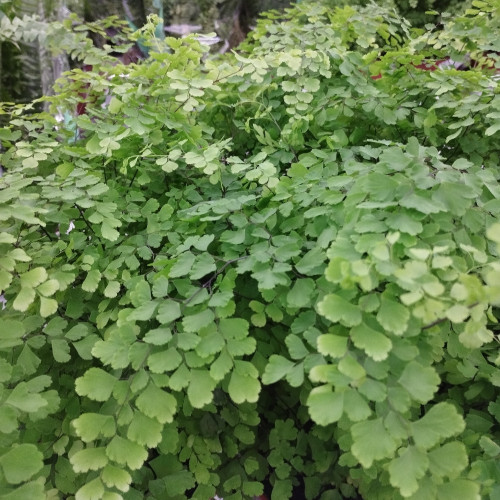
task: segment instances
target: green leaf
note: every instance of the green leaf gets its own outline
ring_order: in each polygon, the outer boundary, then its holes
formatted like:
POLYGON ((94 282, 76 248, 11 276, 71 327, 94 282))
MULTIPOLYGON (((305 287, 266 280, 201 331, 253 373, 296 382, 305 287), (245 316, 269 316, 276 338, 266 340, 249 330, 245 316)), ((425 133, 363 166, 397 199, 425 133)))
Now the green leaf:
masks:
POLYGON ((110 241, 115 241, 119 238, 120 234, 107 220, 104 220, 104 221, 101 226, 101 233, 102 237, 110 241))
POLYGON ((383 296, 382 295, 380 308, 377 314, 377 320, 384 329, 399 336, 405 332, 410 316, 408 309, 404 306, 383 296))
POLYGON ((291 334, 293 335, 288 335, 285 339, 285 343, 289 352, 291 358, 295 360, 299 360, 305 358, 310 352, 299 337, 299 336, 291 334))
POLYGON ((0 456, 0 465, 3 471, 4 477, 7 482, 11 484, 18 484, 30 479, 42 469, 43 465, 43 455, 34 444, 22 444, 15 445, 7 452, 0 456))
POLYGON ((109 281, 104 291, 104 295, 109 298, 113 298, 117 296, 120 290, 121 286, 119 282, 117 281, 109 281))
POLYGON ((119 464, 126 465, 133 470, 138 469, 142 466, 148 455, 147 450, 142 446, 129 440, 115 435, 106 448, 106 454, 108 458, 119 464))
POLYGON ((163 373, 175 370, 179 366, 182 361, 182 357, 174 346, 165 350, 149 355, 148 360, 148 365, 152 373, 163 373))
POLYGON ((430 468, 433 474, 441 477, 446 476, 452 478, 456 477, 468 466, 468 459, 466 447, 462 442, 455 441, 444 444, 444 445, 429 452, 428 453, 430 468))
POLYGON ((116 432, 116 427, 114 418, 110 415, 103 415, 95 413, 83 413, 76 419, 72 421, 72 425, 75 429, 78 436, 85 442, 91 442, 96 440, 99 436, 108 437, 114 436, 116 432))
POLYGON ((150 448, 156 447, 162 439, 162 435, 163 425, 156 420, 149 417, 139 412, 134 412, 134 414, 127 431, 127 438, 132 441, 150 448))
POLYGON ((413 399, 422 403, 426 403, 431 400, 438 388, 440 382, 440 378, 433 367, 429 366, 426 367, 414 361, 410 361, 406 366, 398 381, 408 392, 413 399))
POLYGON ((423 417, 417 421, 411 424, 411 431, 416 445, 426 449, 431 448, 445 439, 463 432, 465 425, 464 419, 458 413, 456 409, 452 404, 445 402, 441 402, 431 407, 423 417))
POLYGON ((25 329, 24 325, 21 321, 5 319, 0 319, 0 349, 4 350, 9 349, 15 346, 23 344, 22 338, 25 334, 25 329))
POLYGON ((82 289, 88 292, 92 292, 96 291, 98 286, 101 279, 101 274, 99 270, 95 269, 94 269, 90 271, 89 271, 83 283, 82 284, 82 289))
POLYGON ((189 332, 198 332, 202 328, 210 324, 214 321, 214 312, 210 309, 206 309, 198 313, 184 317, 182 321, 184 331, 189 332))
POLYGON ((331 385, 324 385, 313 389, 308 396, 307 403, 312 420, 318 424, 325 426, 338 421, 342 417, 344 406, 344 392, 333 392, 331 385))
POLYGON ((298 279, 295 283, 291 290, 287 293, 287 302, 290 307, 297 308, 306 307, 310 305, 312 300, 314 289, 315 291, 315 284, 313 280, 309 278, 303 279, 298 279))
POLYGON ((47 273, 45 269, 41 267, 36 267, 25 273, 21 274, 21 286, 24 287, 34 288, 42 283, 47 280, 47 273))
POLYGON ((461 500, 478 500, 481 498, 480 493, 480 486, 478 483, 464 479, 456 479, 450 482, 437 486, 437 498, 440 500, 455 500, 459 498, 461 500))
POLYGON ((356 389, 347 389, 344 393, 344 411, 352 422, 357 422, 365 420, 370 416, 372 412, 366 400, 359 393, 356 389))
POLYGON ((233 360, 232 358, 226 349, 223 349, 221 353, 217 359, 211 364, 210 369, 210 375, 214 380, 218 381, 222 380, 225 376, 230 371, 233 366, 233 360))
POLYGON ((258 376, 258 371, 251 363, 239 360, 234 362, 234 369, 231 375, 228 388, 228 391, 231 398, 236 404, 240 404, 246 401, 253 403, 257 402, 261 387, 257 378, 258 376))
POLYGON ((103 485, 101 479, 97 477, 84 485, 77 491, 75 496, 75 500, 94 500, 103 499, 104 494, 105 494, 103 485))
POLYGON ((180 304, 172 300, 166 300, 160 304, 157 314, 157 320, 163 325, 168 325, 180 317, 181 317, 181 311, 180 304))
POLYGON ((52 339, 51 342, 52 351, 55 362, 56 361, 59 363, 65 363, 71 360, 70 352, 70 348, 67 341, 63 339, 52 339))
POLYGON ((195 255, 190 252, 185 252, 179 256, 177 260, 171 268, 169 272, 169 277, 174 278, 181 277, 186 275, 190 272, 193 265, 195 261, 195 255))
MULTIPOLYGON (((213 355, 220 352, 225 345, 224 337, 217 330, 211 333, 202 337, 200 341, 196 347, 196 353, 200 356, 205 358, 213 355)), ((247 340, 255 340, 253 339, 244 339, 247 340)))
POLYGON ((327 294, 318 305, 318 312, 327 319, 335 323, 339 322, 345 326, 353 326, 361 324, 361 312, 358 306, 354 305, 337 295, 331 294, 327 294))
POLYGON ((264 373, 262 377, 262 383, 266 385, 272 384, 286 377, 294 367, 294 363, 283 357, 278 355, 274 354, 270 356, 268 364, 266 365, 264 373))
POLYGON ((168 343, 172 337, 172 333, 170 329, 162 327, 158 328, 148 331, 143 338, 144 342, 155 345, 164 345, 168 343))
POLYGON ((105 485, 111 488, 114 487, 123 492, 128 492, 132 478, 129 473, 121 468, 116 467, 108 464, 103 470, 101 474, 101 478, 105 485))
POLYGON ((382 418, 355 423, 351 428, 351 432, 353 440, 353 444, 351 448, 352 453, 359 461, 363 467, 367 468, 371 467, 374 461, 392 457, 397 447, 397 442, 386 429, 383 424, 382 418))
POLYGON ((331 334, 322 334, 317 339, 317 346, 318 350, 321 354, 330 356, 333 358, 340 358, 344 356, 347 350, 347 344, 348 338, 342 336, 331 334))
POLYGON ((382 361, 386 359, 392 348, 392 343, 390 339, 383 334, 371 328, 364 323, 351 329, 350 336, 355 346, 365 351, 367 355, 374 359, 376 361, 382 361))
POLYGON ((177 408, 177 401, 172 395, 167 393, 159 388, 152 382, 150 382, 147 387, 139 396, 136 401, 137 408, 148 417, 155 418, 162 424, 168 423, 173 421, 173 417, 177 408))
POLYGON ((81 396, 86 396, 96 401, 107 401, 110 397, 117 381, 117 379, 112 375, 99 368, 94 367, 87 370, 84 376, 77 378, 75 382, 75 388, 77 393, 81 396))
POLYGON ((419 479, 424 476, 429 466, 429 460, 426 453, 414 446, 409 446, 399 451, 399 456, 391 461, 388 468, 391 485, 399 489, 402 497, 409 497, 419 489, 419 479))
POLYGON ((129 490, 132 479, 131 475, 126 471, 120 468, 107 464, 101 473, 101 477, 104 484, 110 488, 115 488, 121 491, 125 492, 129 490))
POLYGON ((216 267, 215 262, 213 258, 210 254, 206 253, 202 253, 196 257, 196 259, 192 267, 189 275, 192 280, 197 280, 211 274, 216 271, 216 267))
POLYGON ((108 462, 108 458, 106 455, 105 448, 101 447, 95 448, 87 448, 77 452, 69 458, 75 472, 87 472, 90 470, 98 470, 103 468, 108 462))
POLYGON ((49 297, 53 295, 59 288, 59 283, 57 280, 51 279, 46 281, 37 287, 37 292, 43 296, 45 297, 49 297))
POLYGON ((21 382, 16 385, 6 400, 6 404, 25 412, 32 413, 36 412, 48 404, 47 400, 37 393, 29 391, 29 387, 25 382, 21 382))
POLYGON ((159 298, 168 296, 169 281, 166 277, 162 276, 159 276, 153 283, 152 292, 154 297, 159 298))
POLYGON ((216 381, 211 378, 210 373, 206 370, 191 370, 190 381, 187 391, 187 395, 193 408, 202 408, 213 401, 213 391, 217 385, 216 381))
POLYGON ((40 315, 43 319, 51 315, 56 313, 58 308, 58 303, 56 300, 43 297, 40 297, 40 315))
POLYGON ((36 295, 33 288, 22 287, 13 303, 13 307, 14 309, 22 312, 26 311, 35 299, 36 295))

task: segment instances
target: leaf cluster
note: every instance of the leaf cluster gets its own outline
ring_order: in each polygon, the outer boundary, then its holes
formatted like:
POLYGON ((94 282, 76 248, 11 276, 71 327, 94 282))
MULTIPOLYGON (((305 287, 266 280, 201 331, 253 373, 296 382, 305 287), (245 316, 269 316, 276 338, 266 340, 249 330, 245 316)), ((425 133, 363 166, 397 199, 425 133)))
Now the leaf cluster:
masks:
POLYGON ((394 13, 377 6, 332 8, 308 3, 263 19, 241 52, 213 59, 195 37, 151 41, 150 59, 135 65, 110 64, 105 51, 90 72, 70 71, 51 100, 53 115, 15 108, 8 126, 0 130, 6 174, 0 179, 0 288, 7 303, 0 316, 0 494, 1 498, 154 499, 210 498, 216 494, 233 500, 259 495, 268 485, 275 499, 293 498, 446 499, 494 498, 499 492, 500 359, 498 352, 500 209, 498 132, 500 125, 498 85, 490 59, 468 71, 422 71, 417 65, 448 55, 481 61, 498 33, 499 1, 489 0, 431 32, 416 31, 394 13), (84 90, 88 113, 74 118, 74 127, 56 121, 54 114, 74 114, 78 96, 84 90))

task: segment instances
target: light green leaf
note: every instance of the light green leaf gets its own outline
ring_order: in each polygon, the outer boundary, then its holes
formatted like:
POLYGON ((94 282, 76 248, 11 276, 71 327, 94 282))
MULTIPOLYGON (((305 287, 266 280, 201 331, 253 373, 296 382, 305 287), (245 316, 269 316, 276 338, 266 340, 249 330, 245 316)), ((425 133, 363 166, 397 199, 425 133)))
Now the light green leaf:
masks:
POLYGON ((134 414, 129 426, 127 433, 127 438, 136 443, 152 448, 157 446, 162 439, 162 435, 163 425, 156 420, 136 411, 134 414))
POLYGON ((180 304, 172 300, 166 300, 159 305, 157 316, 157 320, 163 325, 169 325, 173 321, 181 317, 181 313, 180 304))
POLYGON ((78 490, 75 495, 75 500, 102 500, 104 493, 104 487, 100 478, 98 477, 87 483, 78 490))
POLYGON ((27 287, 34 288, 42 283, 47 280, 47 273, 45 269, 41 267, 36 267, 25 273, 21 274, 21 287, 27 287))
POLYGON ((98 470, 104 467, 108 462, 108 458, 106 455, 105 448, 101 447, 95 448, 87 448, 77 452, 70 457, 70 461, 76 473, 87 472, 90 470, 98 470))
POLYGON ((121 284, 117 281, 109 281, 104 291, 104 295, 109 298, 113 298, 117 296, 120 290, 121 284))
POLYGON ((19 410, 30 413, 34 413, 44 407, 48 404, 47 400, 35 392, 30 392, 29 387, 25 382, 21 382, 16 385, 6 400, 6 404, 16 408, 19 410))
POLYGON ((309 278, 299 279, 298 278, 292 288, 287 295, 287 302, 289 307, 296 308, 306 307, 310 305, 312 300, 314 289, 315 291, 315 282, 309 278))
POLYGON ((223 349, 221 353, 217 359, 211 364, 210 369, 210 375, 214 380, 218 381, 222 380, 225 376, 230 371, 233 366, 233 360, 232 358, 226 349, 223 349))
POLYGON ((468 464, 468 459, 466 447, 463 443, 456 441, 452 441, 429 452, 428 455, 430 463, 430 468, 433 474, 441 477, 446 476, 452 478, 457 477, 468 464))
POLYGON ((345 326, 353 326, 361 324, 361 312, 358 306, 354 305, 337 295, 331 294, 327 294, 318 305, 318 312, 327 319, 335 323, 339 322, 345 326))
MULTIPOLYGON (((220 332, 216 331, 202 337, 196 347, 196 353, 200 356, 205 358, 220 352, 225 345, 224 339, 220 332)), ((244 339, 247 340, 255 340, 253 339, 244 339)))
POLYGON ((268 364, 266 365, 264 373, 262 377, 262 383, 266 385, 272 384, 284 378, 294 367, 294 363, 283 357, 282 356, 274 354, 270 356, 268 364))
POLYGON ((46 281, 37 287, 37 289, 38 293, 39 293, 45 297, 49 297, 53 295, 59 288, 59 283, 57 280, 51 279, 46 281))
POLYGON ((405 332, 410 316, 408 309, 404 306, 394 301, 382 296, 380 308, 377 314, 377 320, 384 329, 396 335, 401 335, 405 332))
POLYGON ((481 500, 480 489, 480 484, 466 479, 456 479, 450 482, 442 484, 438 486, 437 497, 440 500, 481 500))
POLYGON ((51 344, 53 356, 55 361, 59 363, 65 363, 71 360, 70 352, 70 348, 66 340, 56 338, 51 340, 51 344))
POLYGON ((116 429, 115 421, 113 416, 94 413, 84 413, 76 419, 72 421, 72 425, 75 429, 78 436, 85 442, 91 442, 95 440, 100 436, 107 437, 111 437, 115 435, 116 429))
POLYGON ((13 307, 15 310, 23 312, 26 311, 33 302, 36 296, 34 288, 22 287, 13 303, 13 307))
POLYGON ((43 319, 51 315, 56 313, 58 308, 58 303, 56 300, 48 298, 42 297, 40 297, 40 315, 43 319))
POLYGON ((206 276, 211 274, 216 271, 216 266, 215 262, 213 258, 209 253, 203 253, 198 255, 192 267, 189 275, 192 280, 198 280, 206 276))
POLYGON ((136 401, 137 408, 146 415, 152 418, 156 418, 161 424, 169 423, 173 421, 173 417, 177 408, 177 402, 175 397, 159 388, 152 382, 150 382, 147 387, 139 396, 136 401))
POLYGON ((445 402, 441 402, 431 407, 423 417, 417 421, 411 424, 411 431, 416 445, 426 449, 431 448, 445 439, 463 432, 465 425, 464 420, 453 405, 445 402))
POLYGON ((109 220, 105 219, 102 224, 101 227, 101 233, 102 237, 110 241, 115 241, 119 238, 120 234, 108 221, 109 220))
POLYGON ((254 365, 246 361, 238 361, 240 360, 234 362, 234 368, 229 382, 228 391, 231 398, 237 405, 247 401, 254 404, 258 399, 261 387, 258 378, 258 372, 254 365))
POLYGON ((110 459, 119 464, 126 465, 132 470, 139 469, 143 464, 146 459, 148 454, 146 449, 140 445, 117 435, 116 434, 106 448, 106 454, 110 459))
POLYGON ((112 375, 99 368, 93 367, 88 369, 84 375, 76 379, 75 384, 76 392, 81 396, 86 396, 96 401, 107 401, 110 397, 117 381, 117 379, 112 375))
POLYGON ((437 390, 441 380, 435 369, 430 366, 425 367, 414 361, 410 361, 406 366, 398 381, 408 392, 413 399, 422 403, 426 403, 431 399, 437 390))
POLYGON ((213 323, 215 317, 213 311, 210 309, 206 309, 194 315, 184 316, 182 322, 185 332, 198 332, 202 328, 212 323, 213 323))
POLYGON ((406 498, 410 496, 418 490, 419 486, 419 479, 425 475, 429 465, 429 460, 425 452, 414 446, 409 446, 400 450, 399 456, 391 461, 388 468, 391 485, 399 489, 402 496, 406 498))
POLYGON ((158 305, 158 301, 151 301, 143 303, 137 308, 130 313, 127 319, 130 321, 148 321, 156 312, 158 305))
POLYGON ((82 284, 82 289, 88 292, 94 292, 97 288, 101 279, 101 274, 99 270, 95 269, 89 271, 83 283, 82 284))
POLYGON ((351 448, 352 453, 359 461, 363 467, 368 468, 372 465, 375 460, 380 460, 384 458, 391 458, 396 450, 398 443, 384 427, 382 417, 378 419, 355 423, 351 428, 351 432, 353 439, 353 444, 351 448))
POLYGON ((175 347, 171 347, 167 349, 150 355, 149 354, 148 361, 148 365, 151 372, 156 373, 163 373, 175 370, 179 366, 182 361, 182 357, 179 353, 175 347))
POLYGON ((12 275, 7 271, 3 269, 0 269, 0 290, 7 290, 9 286, 12 281, 12 275))
MULTIPOLYGON (((25 329, 24 325, 21 321, 4 319, 0 319, 0 349, 4 350, 9 349, 17 345, 21 345, 23 343, 22 338, 25 334, 25 329)), ((1 380, 2 375, 0 375, 1 380)))
POLYGON ((154 280, 152 288, 152 292, 154 297, 156 298, 160 298, 168 296, 169 280, 164 276, 160 276, 154 280))
POLYGON ((285 343, 291 358, 295 360, 300 360, 307 356, 310 352, 299 337, 300 336, 291 334, 285 338, 285 343))
POLYGON ((309 409, 309 413, 313 421, 320 425, 325 426, 338 421, 341 417, 343 413, 344 403, 344 392, 333 392, 331 385, 325 385, 312 389, 306 403, 309 409))
POLYGON ((218 383, 212 378, 207 370, 198 370, 191 370, 190 381, 187 391, 187 395, 193 408, 202 408, 211 402, 213 398, 213 391, 218 383))
POLYGON ((116 467, 108 464, 103 470, 101 474, 102 480, 106 486, 110 487, 114 487, 123 492, 127 492, 130 487, 130 483, 132 482, 132 478, 129 473, 121 468, 116 467))
POLYGON ((147 332, 143 339, 147 343, 155 345, 164 345, 169 342, 172 337, 172 333, 170 329, 163 327, 159 327, 161 328, 154 329, 147 332))
POLYGON ((390 339, 383 334, 371 328, 364 323, 351 329, 350 337, 356 347, 365 351, 367 355, 374 359, 376 361, 382 361, 386 359, 392 348, 392 343, 390 339))
POLYGON ((372 412, 366 400, 359 393, 355 388, 349 388, 344 393, 344 411, 352 422, 357 422, 365 420, 370 416, 372 412))
POLYGON ((174 278, 181 277, 186 275, 190 272, 193 265, 195 261, 195 255, 190 252, 185 252, 179 256, 177 260, 171 268, 169 272, 169 277, 174 278))
POLYGON ((4 477, 7 482, 11 484, 18 484, 28 480, 41 470, 43 466, 43 455, 34 444, 25 444, 15 445, 7 452, 0 456, 0 465, 3 471, 4 477))
POLYGON ((347 344, 348 338, 342 336, 331 334, 322 334, 317 339, 317 344, 318 352, 326 356, 327 355, 333 358, 339 358, 345 355, 347 348, 347 344))

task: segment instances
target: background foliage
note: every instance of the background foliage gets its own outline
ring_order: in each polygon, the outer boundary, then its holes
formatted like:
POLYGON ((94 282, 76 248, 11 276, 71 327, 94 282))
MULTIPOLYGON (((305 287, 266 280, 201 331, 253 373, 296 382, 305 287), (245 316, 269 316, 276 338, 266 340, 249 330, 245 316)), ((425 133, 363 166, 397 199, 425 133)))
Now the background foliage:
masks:
MULTIPOLYGON (((33 35, 16 44, 3 42, 0 34, 0 99, 4 101, 27 102, 42 95, 51 95, 54 81, 76 61, 64 54, 53 56, 47 50, 42 38, 47 29, 44 23, 37 25, 37 31, 30 24, 35 14, 44 22, 63 21, 73 12, 88 22, 94 22, 111 15, 115 15, 132 26, 139 27, 145 23, 147 15, 157 14, 164 18, 165 24, 173 29, 195 29, 204 33, 216 32, 221 42, 213 46, 211 51, 225 51, 238 45, 254 25, 260 13, 272 9, 282 9, 291 5, 290 0, 206 0, 194 2, 181 0, 73 0, 0 0, 0 20, 4 17, 17 22, 18 37, 29 31, 33 35)), ((433 22, 433 17, 424 13, 435 8, 441 11, 457 12, 470 4, 470 0, 441 0, 437 6, 434 0, 384 0, 378 3, 390 8, 396 8, 400 14, 410 20, 413 26, 423 27, 427 22, 433 22)), ((323 0, 324 4, 331 8, 352 3, 348 0, 323 0)), ((367 4, 366 0, 354 3, 367 4)))
POLYGON ((270 485, 273 498, 339 498, 473 500, 500 496, 498 427, 500 416, 498 336, 500 212, 498 132, 500 128, 498 84, 494 78, 500 14, 499 0, 478 1, 463 15, 447 19, 435 30, 414 30, 394 12, 378 6, 330 8, 310 3, 264 18, 240 52, 211 58, 196 37, 157 39, 154 18, 132 37, 150 41, 150 58, 126 67, 86 39, 86 30, 105 29, 102 22, 70 32, 62 22, 53 24, 46 39, 94 68, 90 71, 72 70, 60 82, 49 113, 33 113, 30 106, 2 106, 10 124, 0 130, 6 174, 0 181, 0 285, 7 302, 0 314, 0 498, 153 499, 209 498, 216 493, 227 499, 249 498, 270 485), (434 72, 415 67, 445 57, 474 64, 468 72, 450 66, 434 72), (88 113, 75 118, 75 128, 57 121, 53 116, 74 112, 84 98, 88 113))

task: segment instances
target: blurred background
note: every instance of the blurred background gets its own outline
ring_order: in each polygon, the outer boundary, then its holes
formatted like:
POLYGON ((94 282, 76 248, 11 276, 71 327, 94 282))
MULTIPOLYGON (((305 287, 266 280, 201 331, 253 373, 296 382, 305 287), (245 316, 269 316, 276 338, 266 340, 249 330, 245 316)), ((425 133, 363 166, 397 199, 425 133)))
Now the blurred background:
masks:
MULTIPOLYGON (((221 53, 236 47, 252 28, 261 12, 273 9, 284 9, 292 3, 287 0, 0 0, 0 102, 28 102, 37 97, 49 94, 54 82, 61 73, 69 68, 69 61, 65 53, 54 57, 44 46, 42 38, 35 33, 31 42, 16 41, 6 35, 6 21, 10 22, 11 29, 17 18, 36 15, 42 21, 62 21, 74 12, 88 23, 114 14, 134 29, 141 27, 149 14, 158 14, 164 21, 164 31, 167 36, 182 36, 191 32, 216 33, 217 38, 211 50, 221 53)), ((395 8, 415 26, 425 28, 425 24, 437 18, 425 14, 428 10, 447 11, 457 11, 467 5, 471 0, 378 0, 378 2, 395 8)), ((367 4, 369 0, 322 0, 330 8, 351 3, 367 4)))

